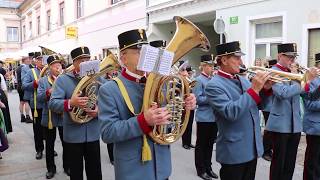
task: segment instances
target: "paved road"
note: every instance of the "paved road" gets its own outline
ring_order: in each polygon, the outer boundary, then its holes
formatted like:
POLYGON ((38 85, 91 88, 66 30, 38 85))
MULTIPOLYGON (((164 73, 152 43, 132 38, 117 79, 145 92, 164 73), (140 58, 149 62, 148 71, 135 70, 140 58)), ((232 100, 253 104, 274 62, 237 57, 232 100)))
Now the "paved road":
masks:
MULTIPOLYGON (((20 123, 18 104, 18 94, 14 91, 9 94, 9 102, 11 110, 13 129, 14 132, 9 134, 8 138, 10 147, 6 152, 2 153, 3 158, 0 162, 0 180, 44 180, 46 171, 45 164, 45 158, 36 161, 35 156, 33 138, 32 124, 20 123)), ((173 171, 170 180, 194 180, 201 179, 196 176, 196 172, 194 166, 194 154, 193 150, 186 150, 181 147, 181 142, 177 142, 171 146, 172 152, 172 163, 173 171)), ((103 176, 103 180, 114 180, 113 166, 109 163, 106 144, 101 142, 101 157, 103 176)), ((303 160, 303 155, 305 147, 305 141, 303 137, 299 147, 299 153, 293 180, 302 180, 303 160)), ((58 137, 57 139, 55 148, 58 153, 58 157, 56 157, 57 173, 54 179, 59 180, 69 179, 63 172, 61 161, 61 143, 58 137)), ((256 180, 268 180, 269 167, 270 163, 263 160, 264 159, 259 159, 257 169, 256 180)), ((215 152, 214 150, 213 161, 213 168, 216 173, 221 166, 215 161, 215 152)), ((193 142, 195 139, 195 130, 193 133, 193 142)))

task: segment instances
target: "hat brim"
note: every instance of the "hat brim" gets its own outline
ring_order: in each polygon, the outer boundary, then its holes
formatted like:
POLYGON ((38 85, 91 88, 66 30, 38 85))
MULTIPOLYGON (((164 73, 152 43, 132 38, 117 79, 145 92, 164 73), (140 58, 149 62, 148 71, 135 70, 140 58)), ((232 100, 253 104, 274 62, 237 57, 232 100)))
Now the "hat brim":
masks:
POLYGON ((199 63, 202 64, 209 64, 210 65, 215 63, 212 61, 203 61, 199 63))
POLYGON ((240 51, 234 51, 236 52, 231 52, 223 54, 217 55, 217 57, 228 55, 241 56, 247 55, 246 54, 240 51))
POLYGON ((150 44, 146 41, 141 41, 143 42, 139 42, 131 44, 126 46, 119 50, 122 51, 126 49, 130 49, 129 48, 133 49, 142 48, 140 47, 144 44, 150 44))
POLYGON ((286 52, 284 53, 280 53, 282 54, 290 56, 298 56, 300 55, 296 52, 286 52))
POLYGON ((73 57, 73 61, 77 60, 77 59, 85 57, 91 58, 90 54, 82 54, 78 56, 77 55, 74 59, 73 57))
POLYGON ((63 61, 61 60, 56 60, 52 61, 49 65, 49 66, 55 63, 61 63, 63 61))

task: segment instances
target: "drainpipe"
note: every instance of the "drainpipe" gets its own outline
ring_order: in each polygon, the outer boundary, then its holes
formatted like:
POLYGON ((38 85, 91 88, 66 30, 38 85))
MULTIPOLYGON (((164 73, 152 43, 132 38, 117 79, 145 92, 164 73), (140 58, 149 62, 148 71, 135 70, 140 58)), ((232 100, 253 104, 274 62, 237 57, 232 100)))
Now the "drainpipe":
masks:
POLYGON ((22 18, 21 14, 18 13, 18 9, 16 7, 15 9, 16 14, 19 18, 19 25, 20 23, 19 32, 20 36, 19 40, 20 46, 20 51, 22 48, 22 21, 21 16, 22 18))
MULTIPOLYGON (((149 13, 146 13, 146 31, 148 31, 149 27, 149 13)), ((149 0, 146 0, 146 9, 149 5, 149 0)))

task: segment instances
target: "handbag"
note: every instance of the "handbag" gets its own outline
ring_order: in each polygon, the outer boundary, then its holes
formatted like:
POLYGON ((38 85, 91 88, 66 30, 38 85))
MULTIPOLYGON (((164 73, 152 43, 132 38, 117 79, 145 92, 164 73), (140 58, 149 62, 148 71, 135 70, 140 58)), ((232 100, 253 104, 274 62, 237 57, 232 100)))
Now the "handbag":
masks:
POLYGON ((6 136, 3 131, 4 130, 0 128, 0 152, 3 152, 9 148, 8 141, 6 136))

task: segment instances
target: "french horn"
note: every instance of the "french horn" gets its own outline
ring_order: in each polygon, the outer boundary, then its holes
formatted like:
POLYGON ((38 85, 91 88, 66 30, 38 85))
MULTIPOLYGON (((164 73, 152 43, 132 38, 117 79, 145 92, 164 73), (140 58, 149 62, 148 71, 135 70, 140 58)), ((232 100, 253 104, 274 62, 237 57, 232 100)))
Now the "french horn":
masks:
MULTIPOLYGON (((103 59, 100 63, 99 68, 100 69, 98 73, 91 75, 84 76, 79 82, 73 92, 73 96, 81 92, 81 96, 85 96, 89 98, 89 100, 87 103, 86 108, 94 109, 97 99, 97 94, 99 87, 101 84, 100 80, 99 82, 99 77, 104 75, 108 72, 120 69, 120 65, 117 60, 116 56, 111 53, 111 51, 108 51, 108 56, 103 59)), ((73 121, 80 124, 88 122, 93 119, 92 117, 86 114, 85 110, 79 107, 73 107, 71 111, 69 113, 73 121)), ((69 67, 72 68, 72 66, 69 67)))
MULTIPOLYGON (((152 72, 148 76, 144 92, 143 101, 143 111, 147 110, 152 105, 155 103, 159 106, 167 108, 172 116, 167 125, 158 125, 154 126, 152 131, 148 135, 153 141, 159 144, 170 144, 178 140, 184 132, 188 123, 190 112, 189 110, 184 109, 184 97, 190 93, 190 89, 188 81, 184 77, 177 75, 162 76, 152 72)), ((205 51, 210 50, 210 43, 204 33, 190 21, 184 18, 175 15, 174 20, 176 24, 176 32, 168 45, 165 49, 174 53, 173 65, 183 56, 194 48, 198 47, 205 51)))

